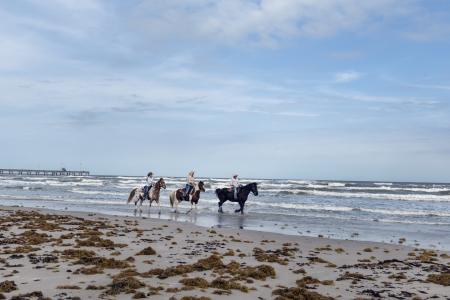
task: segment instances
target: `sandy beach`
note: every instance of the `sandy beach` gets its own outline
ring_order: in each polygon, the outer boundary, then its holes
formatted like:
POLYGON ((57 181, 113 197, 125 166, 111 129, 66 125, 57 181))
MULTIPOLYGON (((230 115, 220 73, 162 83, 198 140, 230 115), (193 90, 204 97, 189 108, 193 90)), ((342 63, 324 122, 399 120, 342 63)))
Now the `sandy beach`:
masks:
POLYGON ((397 299, 450 299, 450 257, 448 252, 420 249, 399 245, 369 242, 336 240, 221 228, 206 228, 187 223, 155 219, 112 216, 91 213, 61 212, 39 209, 11 207, 0 207, 0 299, 186 299, 372 299, 376 298, 397 299))

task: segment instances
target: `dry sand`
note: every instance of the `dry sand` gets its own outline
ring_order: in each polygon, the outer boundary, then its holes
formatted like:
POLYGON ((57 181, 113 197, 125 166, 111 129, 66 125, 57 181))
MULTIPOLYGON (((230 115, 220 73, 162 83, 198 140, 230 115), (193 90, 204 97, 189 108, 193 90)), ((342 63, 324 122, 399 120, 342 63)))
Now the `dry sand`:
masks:
POLYGON ((0 207, 0 299, 136 299, 140 298, 161 299, 331 299, 450 299, 450 257, 448 252, 419 249, 398 245, 294 236, 233 229, 199 227, 188 223, 150 219, 11 207, 0 207))

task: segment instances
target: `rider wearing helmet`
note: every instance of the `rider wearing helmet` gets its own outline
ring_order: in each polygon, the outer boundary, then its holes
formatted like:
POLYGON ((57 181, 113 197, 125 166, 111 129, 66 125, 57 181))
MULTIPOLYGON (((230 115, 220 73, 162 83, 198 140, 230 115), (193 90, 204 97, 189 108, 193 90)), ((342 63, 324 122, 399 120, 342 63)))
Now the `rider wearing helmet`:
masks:
POLYGON ((149 192, 152 187, 154 183, 154 179, 153 172, 149 172, 147 175, 146 182, 144 188, 144 199, 148 199, 149 192))
POLYGON ((237 195, 240 187, 241 186, 239 182, 238 175, 236 174, 234 175, 233 175, 231 179, 230 186, 233 192, 233 196, 236 200, 237 199, 237 195))

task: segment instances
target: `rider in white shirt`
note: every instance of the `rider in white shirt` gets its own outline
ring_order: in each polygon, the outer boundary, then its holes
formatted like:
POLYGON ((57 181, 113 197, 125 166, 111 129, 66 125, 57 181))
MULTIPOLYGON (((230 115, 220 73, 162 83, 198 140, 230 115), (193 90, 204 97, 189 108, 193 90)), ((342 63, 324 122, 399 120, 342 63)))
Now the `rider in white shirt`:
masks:
POLYGON ((149 172, 147 175, 146 182, 144 188, 144 199, 148 199, 149 192, 153 185, 155 180, 154 179, 153 172, 149 172))
POLYGON ((233 190, 233 194, 235 199, 237 199, 237 195, 240 185, 239 181, 238 176, 236 173, 231 179, 230 185, 232 190, 233 190))
POLYGON ((193 171, 189 172, 187 178, 187 182, 185 188, 183 192, 183 197, 186 197, 186 195, 189 195, 192 190, 195 186, 195 176, 194 178, 195 173, 196 172, 193 171))

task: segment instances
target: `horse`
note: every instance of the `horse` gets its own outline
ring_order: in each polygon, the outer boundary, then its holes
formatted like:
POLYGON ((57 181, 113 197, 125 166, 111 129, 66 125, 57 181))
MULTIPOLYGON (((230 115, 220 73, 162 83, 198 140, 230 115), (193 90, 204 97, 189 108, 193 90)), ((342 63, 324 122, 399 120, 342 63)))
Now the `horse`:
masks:
POLYGON ((149 198, 145 199, 144 198, 143 187, 136 188, 132 190, 129 196, 127 203, 130 203, 133 199, 137 199, 134 201, 136 206, 138 201, 140 201, 139 206, 141 209, 142 204, 145 200, 149 200, 150 202, 150 208, 152 203, 154 200, 157 204, 158 202, 159 209, 161 212, 160 200, 159 202, 161 188, 162 188, 166 189, 166 185, 164 179, 160 178, 154 185, 149 192, 149 198))
POLYGON ((141 201, 141 202, 145 200, 144 197, 144 188, 142 187, 136 187, 131 191, 127 201, 127 204, 133 201, 135 204, 135 206, 140 199, 141 201))
POLYGON ((234 198, 234 194, 232 190, 228 188, 216 189, 215 193, 219 200, 218 204, 219 208, 218 212, 223 214, 222 206, 224 202, 229 201, 234 202, 238 202, 240 206, 240 209, 235 210, 235 213, 241 212, 241 214, 244 214, 244 205, 248 198, 250 191, 256 196, 258 196, 257 182, 253 182, 244 186, 242 186, 237 194, 237 199, 234 198))
POLYGON ((203 181, 199 181, 195 188, 193 190, 190 194, 183 198, 183 189, 178 189, 170 193, 169 198, 171 207, 173 208, 175 204, 175 211, 173 212, 178 212, 178 206, 181 201, 190 201, 191 203, 191 209, 188 211, 192 210, 194 205, 197 209, 197 205, 200 198, 200 194, 201 192, 205 192, 204 183, 203 181), (189 195, 190 197, 191 195, 190 200, 189 199, 189 195))

